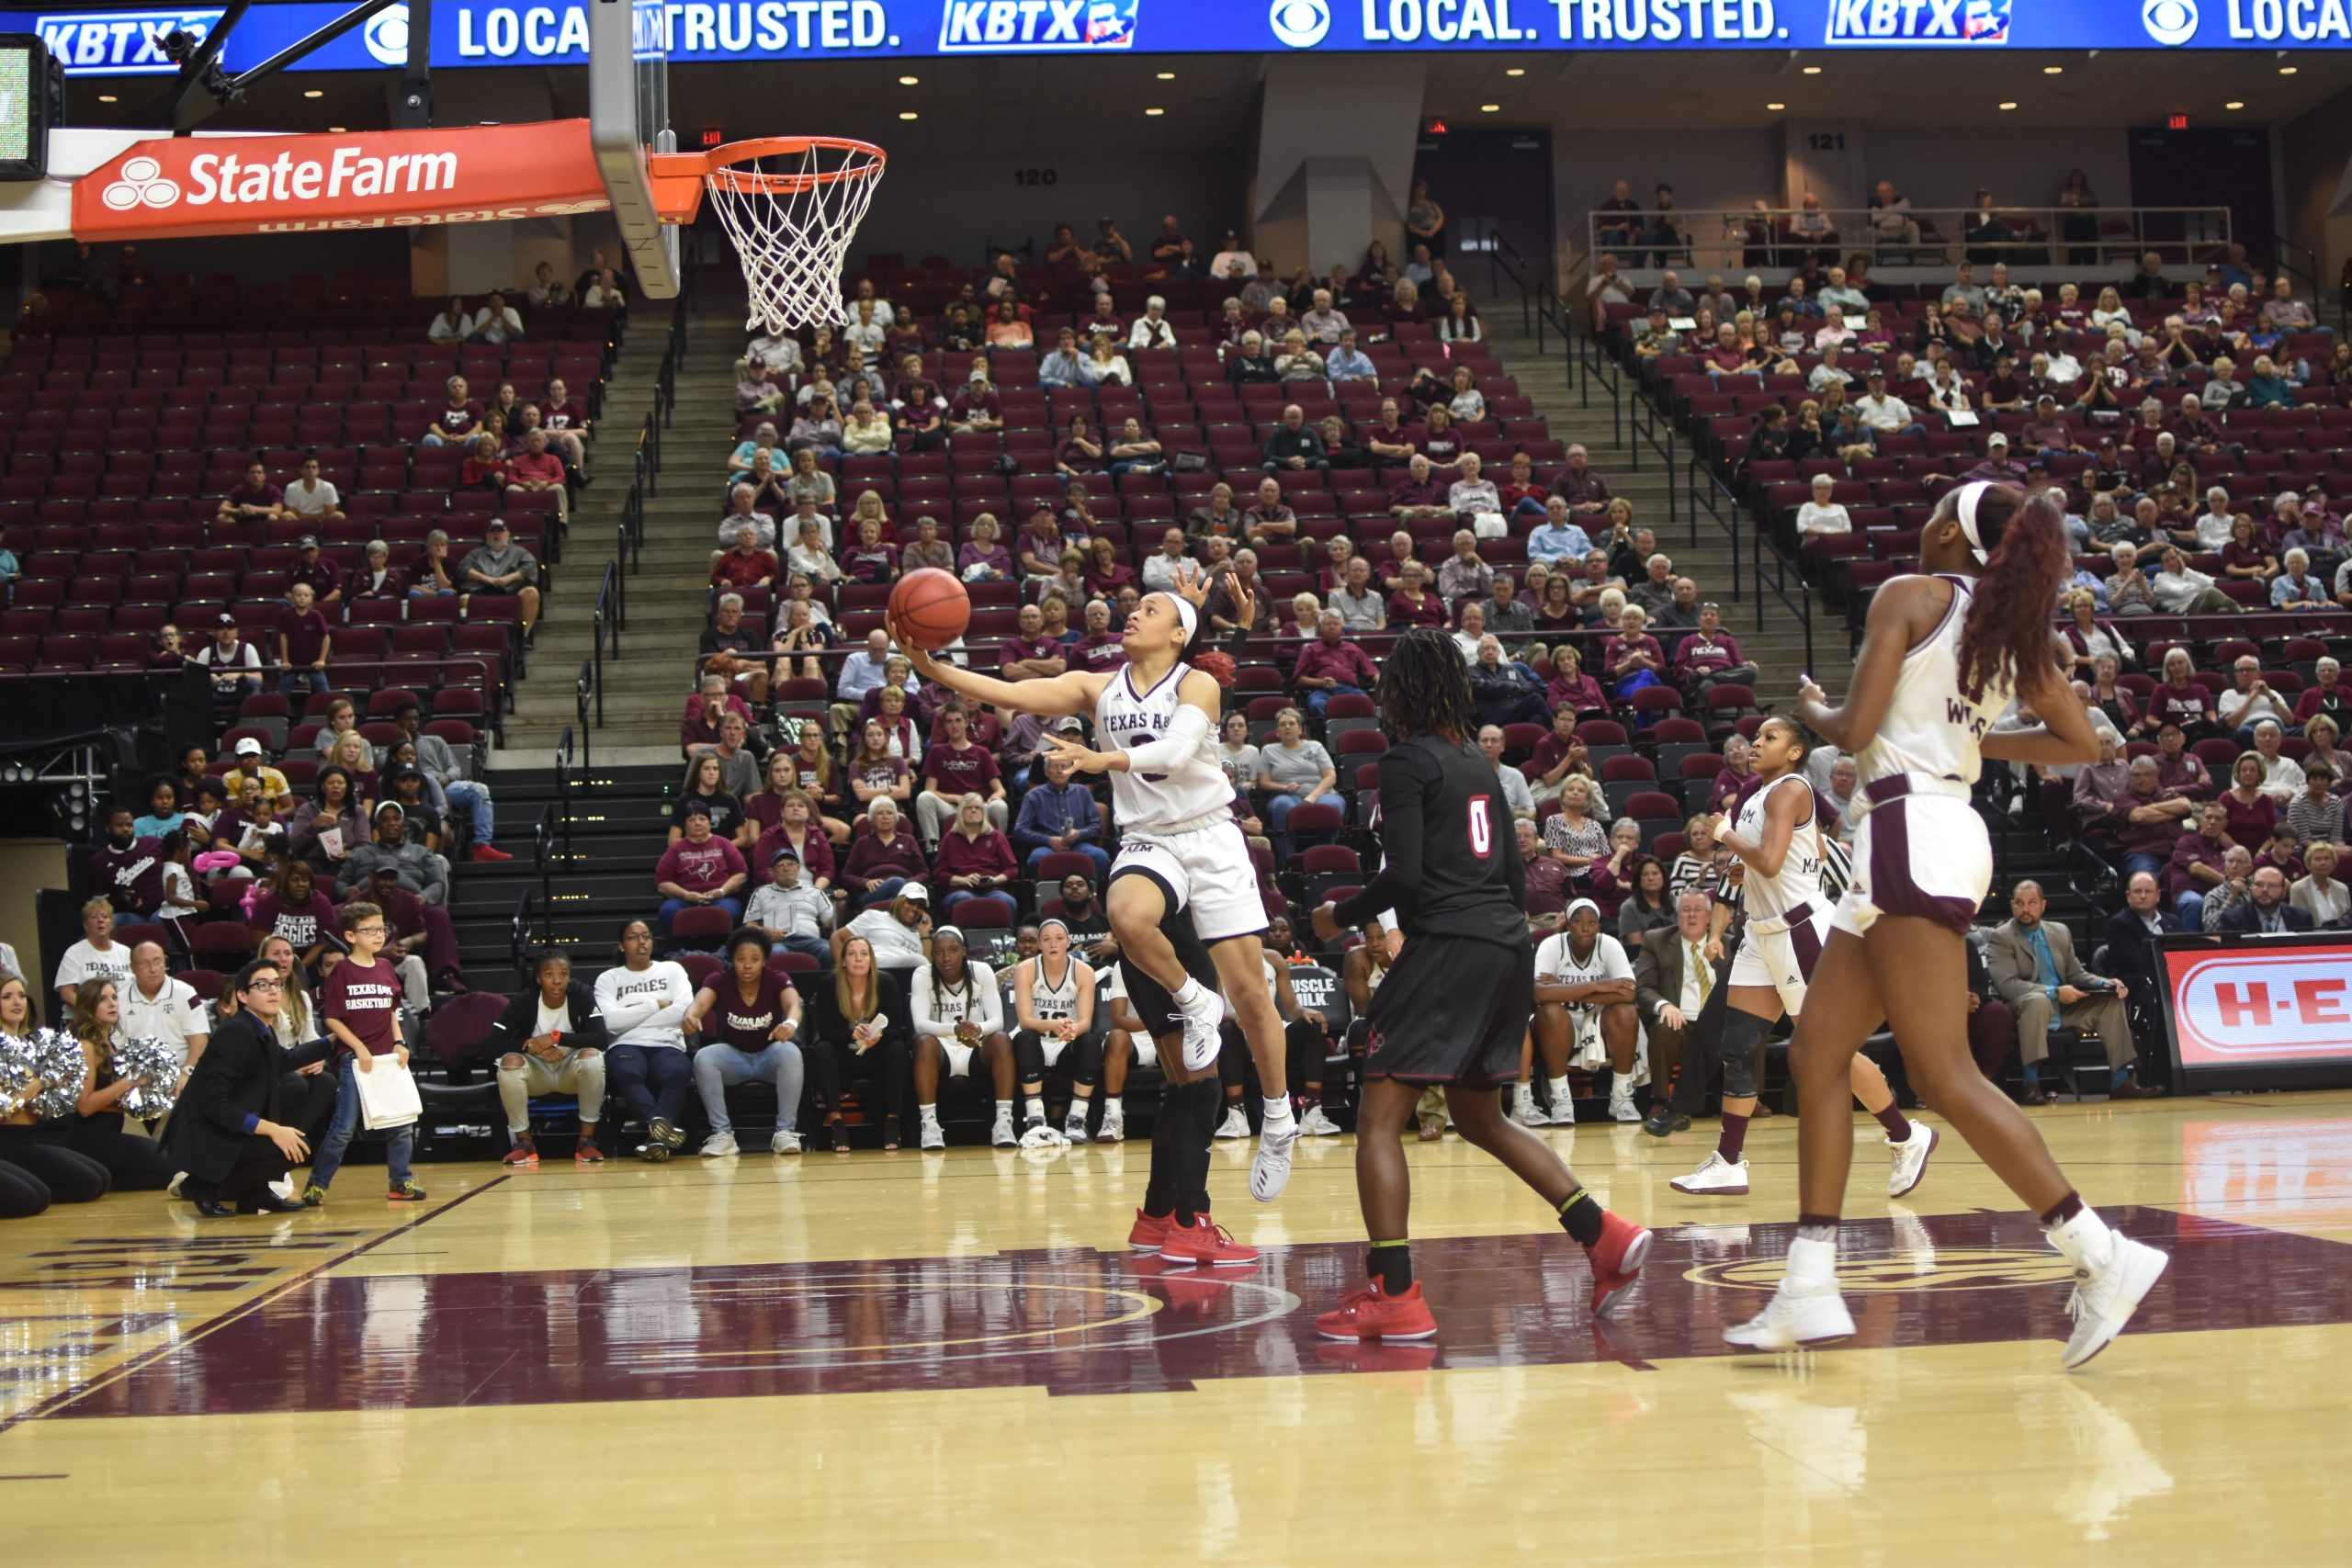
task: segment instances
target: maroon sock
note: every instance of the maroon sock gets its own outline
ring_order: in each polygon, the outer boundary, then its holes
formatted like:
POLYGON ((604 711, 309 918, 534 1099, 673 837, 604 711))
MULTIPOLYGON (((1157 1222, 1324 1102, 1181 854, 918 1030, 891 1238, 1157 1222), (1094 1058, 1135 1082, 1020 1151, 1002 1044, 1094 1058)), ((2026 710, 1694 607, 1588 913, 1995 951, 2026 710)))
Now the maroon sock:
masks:
POLYGON ((1306 1112, 1319 1104, 1320 1097, 1320 1089, 1302 1088, 1295 1095, 1297 1111, 1303 1117, 1306 1112))
POLYGON ((1826 1241, 1835 1245, 1840 1222, 1838 1215, 1801 1213, 1798 1221, 1797 1238, 1826 1241))
POLYGON ((1726 1163, 1736 1163, 1739 1160, 1750 1119, 1748 1115, 1732 1113, 1725 1111, 1722 1113, 1717 1153, 1726 1163))
POLYGON ((2062 1225, 2082 1213, 2086 1206, 2076 1192, 2072 1190, 2052 1208, 2040 1215, 2041 1223, 2048 1228, 2062 1225))
POLYGON ((1895 1101, 1890 1100, 1887 1107, 1873 1113, 1892 1141, 1903 1142, 1910 1135, 1911 1124, 1895 1101))

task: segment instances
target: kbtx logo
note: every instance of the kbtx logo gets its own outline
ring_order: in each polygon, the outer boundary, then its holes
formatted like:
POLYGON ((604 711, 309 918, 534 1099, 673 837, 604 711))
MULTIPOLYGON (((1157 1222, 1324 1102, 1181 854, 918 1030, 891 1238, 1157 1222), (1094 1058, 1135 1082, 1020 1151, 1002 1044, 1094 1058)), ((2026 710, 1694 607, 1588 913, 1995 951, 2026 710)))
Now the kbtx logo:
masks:
POLYGON ((163 39, 174 31, 184 31, 199 40, 218 24, 224 12, 217 8, 41 15, 36 18, 36 30, 69 74, 159 73, 175 72, 178 66, 163 53, 163 39))
POLYGON ((1830 44, 1906 45, 1918 46, 2000 45, 2008 42, 2011 0, 1831 0, 1826 41, 1830 44))
POLYGON ((942 52, 1123 50, 1134 47, 1139 0, 944 0, 939 46, 942 52))

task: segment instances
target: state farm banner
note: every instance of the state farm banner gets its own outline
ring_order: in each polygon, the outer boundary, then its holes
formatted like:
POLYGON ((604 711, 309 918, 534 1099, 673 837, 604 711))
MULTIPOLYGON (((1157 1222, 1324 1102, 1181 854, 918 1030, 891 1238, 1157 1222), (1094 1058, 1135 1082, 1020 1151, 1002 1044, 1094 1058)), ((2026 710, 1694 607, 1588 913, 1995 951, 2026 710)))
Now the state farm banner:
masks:
POLYGON ((2265 1084, 2352 1082, 2352 937, 2334 931, 2272 937, 2167 938, 2161 953, 2176 1065, 2192 1087, 2221 1088, 2265 1084))
POLYGON ((570 215, 606 209, 610 203, 591 149, 587 121, 576 119, 498 126, 322 134, 173 138, 141 141, 74 183, 72 231, 82 241, 277 233, 427 226, 570 215))

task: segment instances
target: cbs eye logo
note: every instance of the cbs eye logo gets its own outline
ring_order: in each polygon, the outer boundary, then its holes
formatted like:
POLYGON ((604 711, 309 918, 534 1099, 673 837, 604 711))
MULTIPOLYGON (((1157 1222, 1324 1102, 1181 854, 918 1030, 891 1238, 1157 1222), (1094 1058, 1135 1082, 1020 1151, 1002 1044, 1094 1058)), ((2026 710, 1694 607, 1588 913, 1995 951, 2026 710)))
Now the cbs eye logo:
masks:
POLYGON ((2144 29, 2157 42, 2167 47, 2175 47, 2188 42, 2197 32, 2199 17, 2195 0, 2143 0, 2142 16, 2144 29))
POLYGON ((1278 39, 1286 46, 1295 49, 1310 48, 1321 42, 1328 34, 1331 19, 1327 0, 1273 0, 1270 13, 1270 24, 1278 39))

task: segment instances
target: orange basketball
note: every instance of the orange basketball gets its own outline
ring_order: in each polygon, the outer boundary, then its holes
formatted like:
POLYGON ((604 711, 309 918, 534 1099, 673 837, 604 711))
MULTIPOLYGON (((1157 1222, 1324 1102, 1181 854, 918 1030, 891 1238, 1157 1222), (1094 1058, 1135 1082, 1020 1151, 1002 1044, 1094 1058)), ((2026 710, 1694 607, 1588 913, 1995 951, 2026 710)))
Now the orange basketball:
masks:
POLYGON ((962 637, 969 626, 972 606, 969 594, 962 581, 950 572, 938 569, 923 568, 907 573, 895 584, 888 601, 888 615, 909 643, 926 650, 936 650, 962 637))

